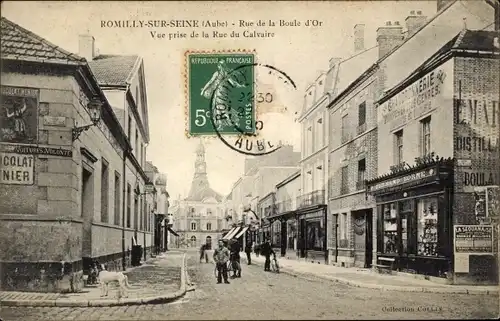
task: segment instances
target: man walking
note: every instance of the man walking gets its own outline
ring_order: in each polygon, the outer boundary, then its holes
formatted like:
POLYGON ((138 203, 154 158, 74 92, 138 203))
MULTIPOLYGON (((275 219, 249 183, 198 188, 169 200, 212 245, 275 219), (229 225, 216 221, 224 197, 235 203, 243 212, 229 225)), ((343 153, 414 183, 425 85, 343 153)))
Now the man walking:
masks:
POLYGON ((208 262, 207 246, 206 244, 202 244, 201 248, 200 249, 200 263, 202 263, 202 261, 204 258, 207 264, 208 262))
POLYGON ((270 271, 270 257, 274 252, 272 249, 269 238, 268 240, 267 238, 264 244, 262 244, 261 250, 261 254, 265 256, 264 272, 265 271, 270 271))
POLYGON ((223 283, 222 282, 222 278, 224 279, 224 283, 227 284, 231 284, 228 280, 227 262, 228 262, 230 255, 229 251, 224 245, 223 241, 219 240, 218 244, 218 248, 214 250, 213 258, 217 268, 217 284, 223 283))
POLYGON ((232 243, 230 247, 231 248, 230 253, 230 258, 233 269, 233 274, 232 278, 241 277, 241 273, 240 254, 240 246, 237 240, 232 240, 232 243))
POLYGON ((245 252, 247 257, 247 264, 250 265, 251 265, 251 258, 252 246, 252 242, 250 241, 248 241, 245 248, 245 252))

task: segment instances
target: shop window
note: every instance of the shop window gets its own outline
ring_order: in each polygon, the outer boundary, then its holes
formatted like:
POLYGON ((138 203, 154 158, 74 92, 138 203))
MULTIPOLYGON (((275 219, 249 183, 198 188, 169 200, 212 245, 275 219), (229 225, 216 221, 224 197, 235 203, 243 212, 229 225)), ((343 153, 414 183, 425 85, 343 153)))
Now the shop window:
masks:
POLYGON ((409 253, 414 254, 414 251, 411 250, 411 242, 408 241, 411 240, 411 223, 414 216, 414 208, 413 204, 414 204, 412 200, 408 200, 400 203, 400 209, 401 231, 401 245, 402 251, 405 255, 409 253))
POLYGON ((324 239, 323 235, 324 223, 323 219, 307 221, 306 226, 306 239, 307 249, 312 250, 322 251, 324 248, 324 239))
POLYGON ((363 159, 359 160, 358 163, 357 187, 357 190, 361 190, 365 188, 365 179, 366 165, 366 161, 364 157, 363 159))
POLYGON ((397 204, 395 201, 394 203, 384 204, 383 207, 383 240, 384 244, 383 245, 384 253, 389 254, 396 254, 397 252, 398 239, 397 232, 397 225, 398 211, 397 204))
POLYGON ((431 118, 430 116, 420 121, 421 126, 421 130, 422 136, 421 138, 422 156, 426 156, 430 154, 431 152, 431 140, 430 133, 431 127, 430 129, 431 123, 431 118))
POLYGON ((403 161, 403 130, 400 130, 394 134, 395 138, 395 154, 394 152, 395 158, 395 163, 397 164, 401 164, 403 161))
POLYGON ((417 232, 417 247, 418 255, 427 256, 434 256, 438 255, 438 251, 437 247, 438 243, 438 224, 437 226, 438 218, 438 197, 432 197, 430 198, 424 198, 419 200, 417 209, 418 213, 417 232))
POLYGON ((297 227, 297 224, 295 220, 293 220, 287 222, 287 227, 288 229, 287 234, 288 238, 287 243, 287 248, 291 250, 295 250, 296 248, 297 227))
POLYGON ((281 247, 281 222, 277 221, 276 220, 273 224, 272 229, 272 246, 275 247, 281 247))
POLYGON ((341 170, 341 180, 340 193, 341 195, 349 193, 348 192, 348 166, 344 166, 341 170))

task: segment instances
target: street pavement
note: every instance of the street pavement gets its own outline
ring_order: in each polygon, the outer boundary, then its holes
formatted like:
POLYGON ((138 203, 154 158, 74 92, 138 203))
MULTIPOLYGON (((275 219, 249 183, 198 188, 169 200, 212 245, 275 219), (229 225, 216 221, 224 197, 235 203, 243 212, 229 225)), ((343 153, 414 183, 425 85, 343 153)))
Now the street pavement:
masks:
MULTIPOLYGON (((187 293, 183 298, 168 304, 104 307, 70 308, 41 308, 7 307, 0 310, 0 316, 5 320, 149 320, 206 319, 224 320, 237 319, 325 319, 472 319, 494 318, 498 316, 498 295, 439 294, 435 293, 382 291, 378 289, 369 289, 322 281, 313 281, 281 273, 264 272, 262 266, 243 264, 242 278, 230 280, 231 284, 216 284, 213 263, 199 263, 196 251, 189 251, 188 258, 189 280, 195 284, 195 290, 187 293)), ((162 281, 160 276, 158 282, 162 281)))

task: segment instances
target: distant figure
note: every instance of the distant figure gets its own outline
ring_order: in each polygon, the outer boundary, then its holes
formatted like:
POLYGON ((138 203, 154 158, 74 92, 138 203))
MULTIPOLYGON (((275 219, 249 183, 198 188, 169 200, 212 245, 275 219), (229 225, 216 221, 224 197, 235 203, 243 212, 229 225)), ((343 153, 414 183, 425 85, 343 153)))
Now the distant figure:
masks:
POLYGON ((252 242, 250 241, 248 241, 245 248, 245 252, 247 257, 247 264, 250 265, 251 265, 251 258, 252 246, 252 242))
POLYGON ((222 281, 222 278, 224 278, 224 283, 227 284, 231 284, 228 280, 227 262, 228 262, 230 257, 230 253, 229 251, 222 240, 219 240, 218 245, 218 249, 217 247, 214 251, 213 258, 217 268, 217 282, 219 285, 222 281))
POLYGON ((230 247, 230 258, 233 269, 233 274, 232 278, 241 277, 240 253, 241 249, 239 244, 237 240, 232 240, 232 243, 230 247))
POLYGON ((201 248, 200 249, 200 263, 202 263, 202 261, 204 258, 207 264, 208 262, 207 246, 206 244, 202 244, 201 248))
POLYGON ((265 256, 264 272, 265 271, 270 271, 270 256, 275 253, 274 252, 271 246, 270 241, 271 240, 267 239, 261 248, 261 254, 265 256))

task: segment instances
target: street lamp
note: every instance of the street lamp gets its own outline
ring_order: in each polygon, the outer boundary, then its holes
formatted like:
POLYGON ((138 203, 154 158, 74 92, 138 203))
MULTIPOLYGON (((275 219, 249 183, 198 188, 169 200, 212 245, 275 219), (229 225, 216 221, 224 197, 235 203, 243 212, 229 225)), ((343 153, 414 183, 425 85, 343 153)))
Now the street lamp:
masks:
POLYGON ((76 122, 75 121, 75 126, 72 130, 72 141, 73 141, 77 140, 82 132, 88 130, 90 127, 95 126, 100 122, 101 118, 101 113, 102 105, 103 105, 100 99, 96 96, 97 97, 92 98, 88 104, 87 103, 87 108, 89 112, 91 121, 92 123, 88 125, 77 127, 78 123, 76 122))

